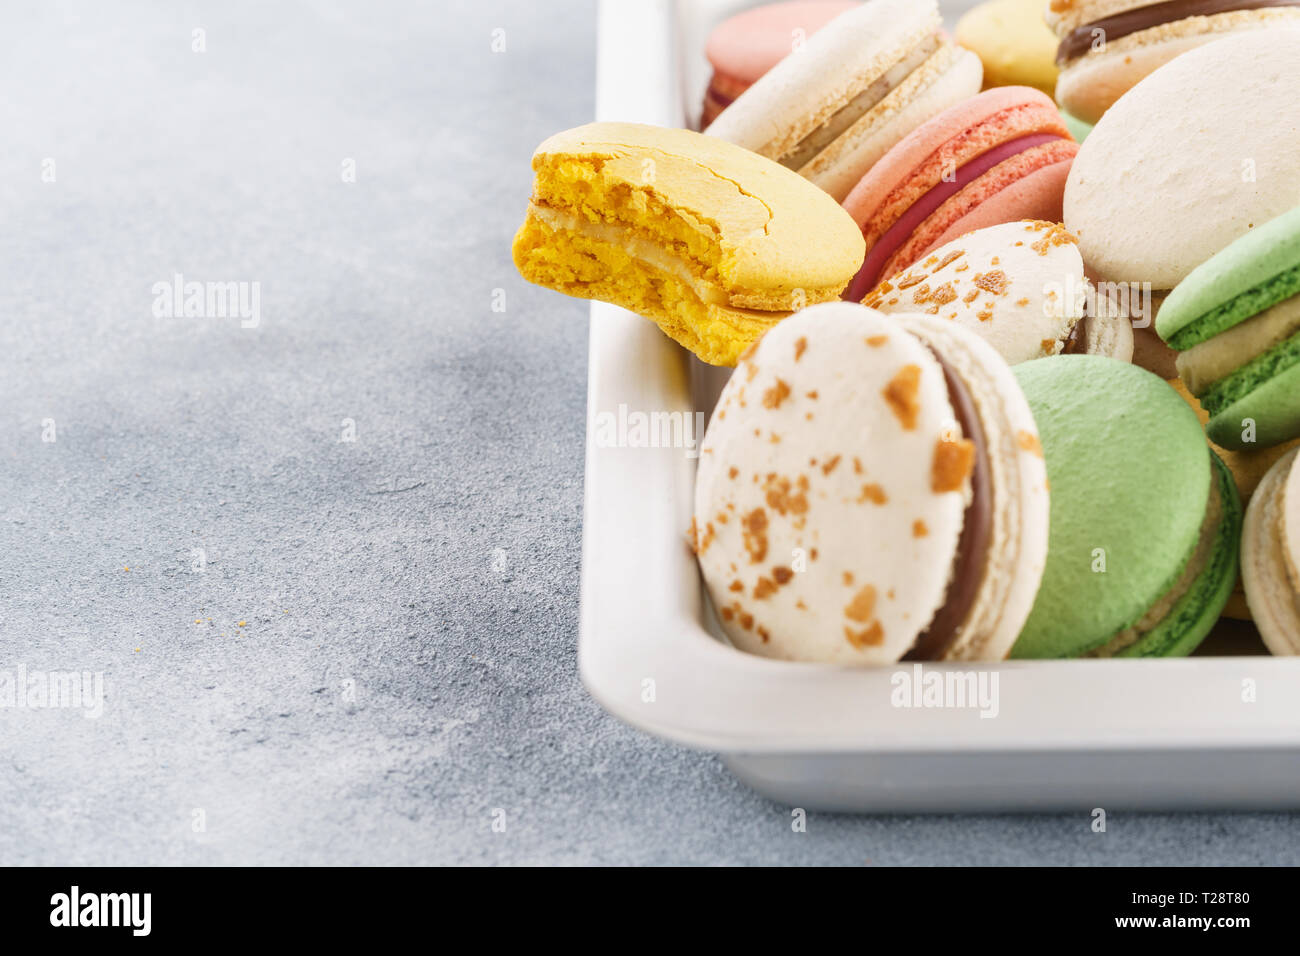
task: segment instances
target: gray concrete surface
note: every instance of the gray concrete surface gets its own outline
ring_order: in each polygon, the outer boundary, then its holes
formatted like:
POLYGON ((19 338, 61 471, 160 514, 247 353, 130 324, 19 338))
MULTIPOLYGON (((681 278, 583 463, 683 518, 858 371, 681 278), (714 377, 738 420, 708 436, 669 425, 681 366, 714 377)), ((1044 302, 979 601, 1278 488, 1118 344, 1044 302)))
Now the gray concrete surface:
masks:
POLYGON ((1077 817, 879 818, 812 816, 806 835, 791 833, 788 812, 735 782, 716 758, 651 740, 607 717, 581 690, 575 667, 587 316, 584 305, 525 285, 512 270, 507 246, 529 192, 528 154, 546 134, 591 118, 594 38, 592 4, 320 2, 84 2, 5 6, 0 41, 0 333, 0 669, 103 671, 107 697, 98 720, 71 709, 0 708, 0 864, 541 863, 1300 863, 1291 815, 1113 816, 1104 836, 1077 817), (154 283, 186 280, 260 282, 260 321, 154 315, 154 283), (491 53, 491 30, 505 28, 506 52, 491 53), (505 289, 506 312, 492 311, 493 289, 505 289), (207 51, 191 50, 201 26, 207 51))

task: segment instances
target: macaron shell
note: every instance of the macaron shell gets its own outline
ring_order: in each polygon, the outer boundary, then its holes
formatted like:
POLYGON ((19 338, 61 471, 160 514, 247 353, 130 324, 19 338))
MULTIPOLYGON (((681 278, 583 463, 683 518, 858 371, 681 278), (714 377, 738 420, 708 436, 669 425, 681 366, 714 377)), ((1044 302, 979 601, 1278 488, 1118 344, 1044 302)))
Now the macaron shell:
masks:
MULTIPOLYGON (((1268 471, 1291 450, 1300 444, 1295 441, 1278 446, 1256 447, 1235 451, 1214 444, 1211 449, 1221 458, 1232 473, 1240 498, 1244 502, 1249 502, 1268 471)), ((1193 410, 1203 425, 1208 423, 1209 417, 1181 380, 1174 378, 1167 382, 1193 410)))
MULTIPOLYGON (((1212 451, 1219 456, 1231 473, 1240 499, 1245 504, 1249 504, 1265 476, 1278 462, 1300 444, 1296 440, 1276 446, 1235 451, 1212 444, 1212 451)), ((1247 621, 1252 619, 1240 581, 1222 612, 1224 616, 1247 621)), ((1204 426, 1210 418, 1181 380, 1174 378, 1169 380, 1169 384, 1190 406, 1204 426)))
POLYGON ((962 16, 955 27, 954 36, 959 43, 979 56, 983 64, 986 87, 1016 85, 1033 86, 1052 96, 1058 72, 1055 63, 1056 39, 1043 20, 1044 0, 993 0, 975 7, 962 16))
POLYGON ((940 207, 914 239, 890 265, 898 269, 897 260, 908 260, 909 265, 941 246, 973 231, 1005 223, 1026 220, 1060 222, 1062 217, 1062 195, 1074 151, 1068 147, 1056 147, 1071 153, 1071 159, 1032 169, 1034 157, 1024 153, 998 166, 951 200, 949 208, 940 207))
POLYGON ((907 329, 930 344, 960 376, 977 408, 990 463, 993 498, 992 539, 983 584, 960 638, 945 660, 1002 660, 1009 654, 1032 608, 1046 561, 1048 543, 1049 491, 1042 449, 1033 415, 1009 366, 986 341, 961 325, 941 318, 914 315, 903 317, 907 329))
POLYGON ((1062 37, 1077 27, 1097 21, 1140 5, 1132 0, 1044 0, 1042 7, 1042 15, 1047 26, 1055 32, 1058 37, 1062 37))
POLYGON ((1300 654, 1300 608, 1293 576, 1300 560, 1296 537, 1300 524, 1300 494, 1295 468, 1298 452, 1294 449, 1274 465, 1259 486, 1246 511, 1241 544, 1241 573, 1251 614, 1265 644, 1273 654, 1281 656, 1300 654))
POLYGON ((949 433, 955 419, 942 369, 928 348, 893 319, 854 304, 838 303, 808 308, 776 326, 743 361, 723 391, 702 446, 694 503, 698 560, 725 632, 737 647, 769 657, 853 665, 893 663, 908 651, 944 600, 969 491, 932 492, 931 469, 936 447, 949 433))
POLYGON ((1039 91, 1026 87, 1010 87, 988 90, 940 114, 913 131, 873 167, 843 202, 843 206, 862 227, 870 244, 909 207, 942 179, 945 173, 1013 138, 1038 133, 1054 133, 1067 138, 1069 134, 1055 105, 1039 91))
MULTIPOLYGON (((595 123, 554 135, 538 147, 532 164, 539 171, 553 163, 574 162, 575 189, 581 202, 589 202, 585 166, 599 165, 605 192, 652 197, 701 234, 722 246, 718 269, 736 307, 789 309, 791 290, 802 289, 812 302, 819 291, 842 286, 862 245, 857 232, 832 199, 793 172, 731 144, 690 131, 624 123, 595 123)), ((635 202, 627 214, 654 215, 635 202)))
POLYGON ((1200 572, 1182 596, 1154 629, 1114 656, 1120 657, 1173 657, 1189 655, 1207 637, 1216 624, 1231 596, 1238 578, 1238 549, 1241 536, 1242 508, 1230 471, 1217 455, 1211 453, 1211 461, 1221 514, 1217 527, 1208 532, 1213 536, 1205 545, 1208 555, 1200 572))
MULTIPOLYGON (((1297 293, 1241 321, 1232 316, 1231 327, 1176 354, 1177 373, 1192 393, 1204 397, 1207 408, 1216 412, 1228 393, 1224 391, 1225 380, 1249 373, 1251 366, 1300 332, 1300 268, 1287 275, 1296 281, 1297 293)), ((1234 305, 1246 299, 1252 299, 1261 304, 1271 299, 1261 294, 1253 293, 1234 301, 1234 305)), ((1232 304, 1224 312, 1232 310, 1232 304)))
POLYGON ((838 17, 808 40, 796 54, 787 57, 758 80, 711 125, 707 133, 773 159, 781 158, 913 48, 938 30, 941 23, 934 0, 874 0, 838 17))
POLYGON ((1012 652, 1014 658, 1073 658, 1097 649, 1138 621, 1174 585, 1197 544, 1209 501, 1211 474, 1210 453, 1195 414, 1162 380, 1132 365, 1094 356, 1062 355, 1013 367, 1039 427, 1052 494, 1048 560, 1034 607, 1012 652))
POLYGON ((1059 197, 1052 193, 1052 185, 1064 181, 1064 171, 1044 172, 1071 159, 1077 151, 1056 108, 1041 92, 1027 87, 1005 87, 984 92, 934 118, 910 134, 873 167, 844 201, 844 207, 862 228, 869 252, 847 296, 859 300, 882 278, 903 269, 942 243, 981 226, 1027 218, 1059 218, 1059 197), (987 201, 988 209, 976 214, 987 201))
POLYGON ((1055 223, 1017 221, 970 232, 935 249, 901 273, 880 284, 863 303, 889 314, 921 312, 964 326, 985 341, 1010 365, 1059 352, 1074 326, 1083 316, 1086 294, 1083 262, 1073 238, 1055 223))
POLYGON ((767 4, 744 11, 719 24, 710 35, 704 50, 713 68, 703 107, 699 128, 706 130, 727 107, 744 93, 749 87, 835 17, 856 7, 859 3, 840 0, 795 0, 791 2, 767 4))
POLYGON ((1300 294, 1300 205, 1251 230, 1198 266, 1171 292, 1162 305, 1156 321, 1156 330, 1164 340, 1182 351, 1250 318, 1277 303, 1300 294))
POLYGON ((1201 263, 1235 239, 1300 204, 1300 151, 1295 148, 1300 132, 1300 56, 1300 28, 1290 26, 1248 31, 1196 49, 1167 63, 1121 98, 1101 119, 1078 153, 1065 188, 1064 224, 1079 237, 1085 261, 1103 280, 1150 283, 1157 289, 1171 289, 1201 263))
POLYGON ((1263 357, 1261 364, 1251 363, 1218 385, 1234 386, 1245 394, 1211 416, 1206 431, 1212 441, 1226 448, 1239 449, 1271 446, 1300 437, 1300 336, 1295 336, 1263 357))
POLYGON ((844 200, 865 173, 910 132, 931 118, 975 95, 980 89, 982 69, 978 59, 968 51, 945 44, 926 67, 919 69, 877 106, 799 172, 840 201, 844 200))
POLYGON ((1190 17, 1173 21, 1109 41, 1104 50, 1090 52, 1069 62, 1062 70, 1056 88, 1056 98, 1065 109, 1087 122, 1095 123, 1123 95, 1157 69, 1182 54, 1235 33, 1298 22, 1300 11, 1283 9, 1228 12, 1208 17, 1190 17))
POLYGON ((836 17, 858 7, 859 3, 842 0, 796 0, 792 2, 769 3, 746 10, 722 22, 711 33, 706 44, 705 53, 715 71, 747 86, 758 80, 802 43, 836 17))
POLYGON ((1061 69, 1055 88, 1055 97, 1062 107, 1081 122, 1095 125, 1101 118, 1122 96, 1157 69, 1176 57, 1220 37, 1212 33, 1170 38, 1152 45, 1090 54, 1075 60, 1061 69))

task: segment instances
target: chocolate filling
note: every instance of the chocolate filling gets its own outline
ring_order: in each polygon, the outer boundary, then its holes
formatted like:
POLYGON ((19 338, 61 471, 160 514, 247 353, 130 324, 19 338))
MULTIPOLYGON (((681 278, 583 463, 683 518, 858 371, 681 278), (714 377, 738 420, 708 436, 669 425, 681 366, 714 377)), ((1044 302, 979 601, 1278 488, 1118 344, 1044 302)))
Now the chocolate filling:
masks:
POLYGON ((1126 11, 1079 27, 1067 34, 1058 47, 1056 61, 1058 65, 1090 52, 1094 39, 1094 31, 1101 31, 1104 41, 1111 42, 1134 33, 1170 22, 1196 16, 1211 16, 1224 13, 1271 8, 1300 6, 1300 0, 1168 0, 1163 2, 1126 11))
POLYGON ((1086 340, 1084 334, 1085 324, 1090 318, 1086 316, 1075 323, 1065 341, 1061 354, 1073 355, 1086 352, 1086 340))
POLYGON ((990 467, 986 440, 974 403, 967 388, 944 358, 931 349, 943 370, 951 404, 963 435, 975 445, 975 460, 971 480, 972 496, 965 512, 944 604, 937 611, 927 627, 901 660, 942 660, 957 641, 974 605, 983 579, 992 536, 993 503, 989 481, 990 467))

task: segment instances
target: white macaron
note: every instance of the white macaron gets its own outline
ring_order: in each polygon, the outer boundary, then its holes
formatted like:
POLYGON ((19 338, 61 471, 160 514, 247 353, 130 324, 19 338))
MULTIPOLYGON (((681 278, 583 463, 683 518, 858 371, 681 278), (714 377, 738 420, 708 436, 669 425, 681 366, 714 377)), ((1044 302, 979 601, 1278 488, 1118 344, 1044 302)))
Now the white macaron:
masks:
POLYGON ((710 124, 706 132, 754 151, 795 170, 842 201, 872 165, 907 134, 927 120, 979 91, 984 70, 977 56, 954 45, 944 34, 935 0, 869 0, 860 7, 836 17, 752 85, 710 124))
POLYGON ((939 248, 899 274, 883 281, 862 302, 885 313, 922 313, 953 321, 984 338, 1010 365, 1065 352, 1099 354, 1125 361, 1133 359, 1133 336, 1130 322, 1105 298, 1099 299, 1095 287, 1087 278, 1075 238, 1058 224, 1039 221, 1016 221, 973 231, 939 248))
POLYGON ((696 487, 694 537, 699 563, 723 628, 737 648, 774 658, 854 665, 884 665, 903 659, 994 660, 1006 657, 1033 602, 1047 549, 1048 494, 1044 462, 1031 413, 1009 367, 986 342, 954 323, 923 316, 899 319, 853 303, 831 303, 808 308, 777 325, 744 357, 719 400, 704 441, 696 487))
POLYGON ((1287 25, 1232 35, 1176 57, 1136 85, 1108 110, 1080 148, 1069 175, 1064 194, 1064 224, 1077 237, 1089 273, 1102 280, 1150 284, 1154 290, 1170 290, 1195 268, 1236 239, 1300 204, 1300 26, 1287 25))

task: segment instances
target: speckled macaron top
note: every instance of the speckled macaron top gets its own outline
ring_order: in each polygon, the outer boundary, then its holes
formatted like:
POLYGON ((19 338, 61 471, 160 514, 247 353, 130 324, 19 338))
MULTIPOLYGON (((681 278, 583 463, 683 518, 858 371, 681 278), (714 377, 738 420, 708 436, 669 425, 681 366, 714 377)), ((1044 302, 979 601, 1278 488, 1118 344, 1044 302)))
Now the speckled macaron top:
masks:
POLYGON ((1038 221, 1021 221, 994 226, 972 232, 937 249, 901 273, 882 282, 863 302, 885 313, 921 312, 957 322, 978 334, 1012 364, 1059 353, 1084 313, 1087 291, 1083 263, 1075 241, 1061 225, 1038 221))
POLYGON ((890 319, 857 305, 813 306, 774 327, 742 361, 721 396, 703 444, 696 490, 695 536, 698 559, 727 636, 740 648, 776 658, 853 664, 893 662, 907 652, 943 602, 970 492, 970 461, 954 434, 956 419, 942 367, 929 348, 890 319))

